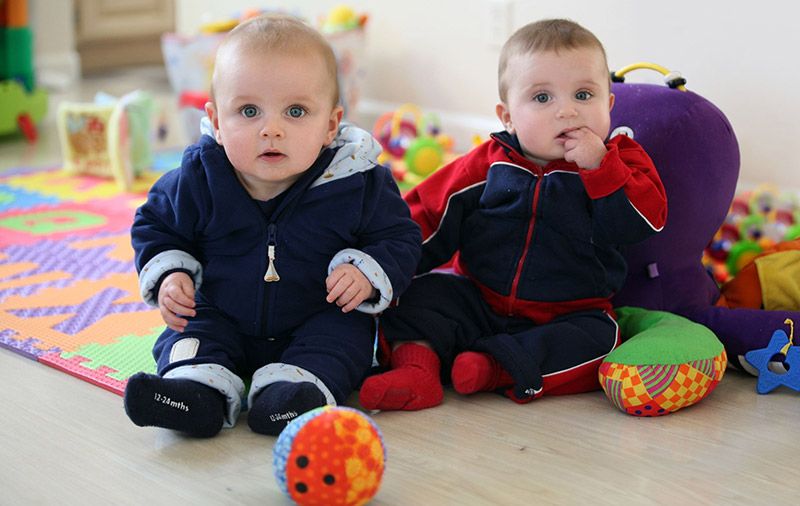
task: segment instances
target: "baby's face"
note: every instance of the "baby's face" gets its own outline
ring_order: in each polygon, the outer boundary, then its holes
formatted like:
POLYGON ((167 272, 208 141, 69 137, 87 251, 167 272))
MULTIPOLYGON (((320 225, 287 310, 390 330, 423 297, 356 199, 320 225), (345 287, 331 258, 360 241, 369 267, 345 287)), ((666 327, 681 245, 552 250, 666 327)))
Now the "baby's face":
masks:
POLYGON ((508 86, 506 102, 499 104, 497 110, 498 116, 510 133, 516 133, 525 154, 530 159, 545 162, 564 158, 567 131, 584 127, 590 130, 603 140, 607 137, 610 125, 610 111, 613 104, 613 97, 610 93, 609 75, 599 48, 586 47, 571 50, 549 51, 515 55, 509 61, 505 73, 508 86))
POLYGON ((243 185, 254 198, 267 201, 292 185, 315 161, 321 149, 334 139, 342 114, 342 108, 333 104, 334 83, 324 64, 322 56, 309 50, 286 53, 273 50, 268 52, 244 51, 229 47, 224 58, 218 58, 218 67, 215 75, 214 102, 206 107, 214 129, 217 142, 223 146, 243 185))

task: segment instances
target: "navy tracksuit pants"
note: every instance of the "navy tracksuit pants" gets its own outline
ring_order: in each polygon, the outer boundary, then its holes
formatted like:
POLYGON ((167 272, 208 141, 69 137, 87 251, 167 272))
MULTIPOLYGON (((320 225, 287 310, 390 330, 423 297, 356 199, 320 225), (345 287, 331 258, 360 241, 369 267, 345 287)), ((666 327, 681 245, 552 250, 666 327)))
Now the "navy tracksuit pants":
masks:
POLYGON ((198 302, 196 309, 197 315, 190 319, 185 331, 178 333, 168 328, 164 331, 155 344, 153 352, 160 376, 176 367, 195 364, 220 364, 241 378, 249 379, 254 371, 267 364, 279 362, 298 366, 312 373, 326 385, 338 403, 344 403, 348 396, 357 388, 372 365, 374 337, 374 316, 356 311, 344 313, 333 303, 327 310, 310 317, 300 326, 277 336, 254 336, 241 333, 233 322, 211 305, 198 302), (174 343, 186 338, 197 338, 199 343, 195 357, 171 362, 170 357, 174 343))
POLYGON ((618 326, 611 316, 600 310, 590 310, 561 315, 544 324, 537 324, 529 319, 497 315, 484 300, 476 286, 468 278, 446 273, 430 273, 416 278, 395 307, 387 309, 380 318, 381 337, 390 343, 419 340, 428 341, 442 361, 442 380, 449 384, 449 374, 456 355, 464 351, 478 351, 491 354, 515 380, 513 395, 521 400, 547 395, 583 392, 599 388, 597 373, 601 360, 619 344, 618 326))

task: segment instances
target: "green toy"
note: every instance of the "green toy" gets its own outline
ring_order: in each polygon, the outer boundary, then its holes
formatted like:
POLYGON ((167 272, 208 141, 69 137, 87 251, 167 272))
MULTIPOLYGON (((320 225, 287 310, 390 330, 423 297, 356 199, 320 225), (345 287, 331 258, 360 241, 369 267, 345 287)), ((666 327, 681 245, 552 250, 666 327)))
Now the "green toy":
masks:
POLYGON ((0 82, 0 134, 7 134, 22 131, 30 141, 35 141, 36 133, 34 125, 43 119, 47 110, 47 94, 40 88, 28 93, 18 81, 10 80, 0 82))
POLYGON ((33 60, 33 36, 28 24, 27 0, 6 0, 2 5, 3 12, 0 22, 0 135, 21 131, 31 143, 37 139, 36 123, 44 117, 47 105, 47 97, 44 91, 35 87, 35 78, 33 60))

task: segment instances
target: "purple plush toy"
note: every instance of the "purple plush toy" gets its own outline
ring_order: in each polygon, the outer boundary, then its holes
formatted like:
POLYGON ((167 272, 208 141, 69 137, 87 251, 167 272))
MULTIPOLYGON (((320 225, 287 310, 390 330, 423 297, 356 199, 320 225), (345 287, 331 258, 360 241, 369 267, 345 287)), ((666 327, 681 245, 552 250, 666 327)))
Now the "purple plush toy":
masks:
POLYGON ((653 160, 665 187, 668 199, 668 220, 662 232, 626 250, 629 272, 626 284, 614 300, 615 306, 633 306, 675 313, 710 328, 724 345, 731 364, 741 367, 748 351, 767 347, 775 330, 783 327, 787 317, 800 323, 800 312, 725 308, 714 306, 721 293, 701 262, 703 251, 724 220, 733 197, 739 172, 739 148, 733 129, 721 111, 707 100, 692 92, 651 84, 614 83, 611 89, 617 98, 612 113, 611 131, 627 133, 643 146, 653 160))

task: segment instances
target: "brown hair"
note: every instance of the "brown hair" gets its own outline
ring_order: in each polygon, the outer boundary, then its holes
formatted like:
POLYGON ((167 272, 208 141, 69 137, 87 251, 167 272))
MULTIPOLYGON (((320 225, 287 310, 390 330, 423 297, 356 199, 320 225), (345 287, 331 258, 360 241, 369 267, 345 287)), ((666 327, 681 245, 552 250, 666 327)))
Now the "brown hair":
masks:
MULTIPOLYGON (((248 20, 238 25, 229 32, 217 50, 218 55, 229 45, 238 44, 240 48, 247 50, 269 51, 274 50, 292 52, 304 52, 309 49, 317 52, 322 56, 327 70, 334 85, 333 105, 339 101, 339 89, 336 58, 332 48, 321 33, 298 18, 292 16, 280 14, 266 14, 248 20)), ((211 93, 213 97, 213 78, 211 93)))
POLYGON ((570 20, 564 19, 546 19, 528 24, 517 30, 505 43, 501 51, 498 69, 498 84, 500 99, 505 103, 508 85, 505 81, 505 71, 512 56, 542 51, 552 51, 557 52, 563 49, 573 49, 589 47, 596 47, 601 51, 605 67, 607 68, 606 54, 602 44, 594 34, 580 25, 570 20))

